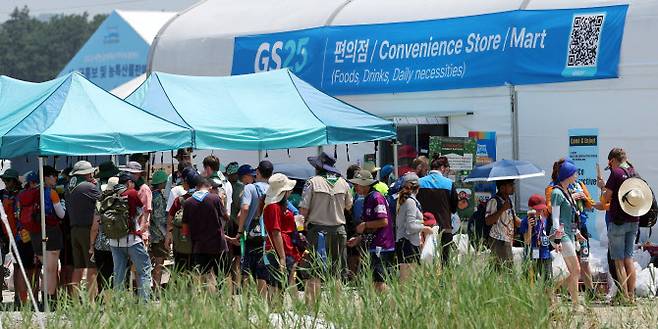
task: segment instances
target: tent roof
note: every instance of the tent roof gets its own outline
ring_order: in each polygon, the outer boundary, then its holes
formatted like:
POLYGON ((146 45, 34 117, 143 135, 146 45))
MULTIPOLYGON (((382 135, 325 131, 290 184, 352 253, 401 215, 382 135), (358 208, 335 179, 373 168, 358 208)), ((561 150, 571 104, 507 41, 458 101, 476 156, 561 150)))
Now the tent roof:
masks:
POLYGON ((394 138, 396 134, 393 123, 365 112, 321 92, 297 77, 288 70, 279 70, 270 72, 228 77, 213 77, 185 76, 154 72, 141 87, 128 97, 127 101, 171 122, 190 127, 195 130, 195 146, 200 149, 220 149, 253 150, 280 149, 360 142, 394 138))
POLYGON ((133 106, 112 95, 90 82, 78 73, 72 73, 62 77, 42 83, 33 83, 16 80, 4 76, 0 77, 0 157, 8 158, 30 154, 47 155, 89 155, 122 154, 168 150, 192 146, 191 133, 189 129, 166 121, 133 106))

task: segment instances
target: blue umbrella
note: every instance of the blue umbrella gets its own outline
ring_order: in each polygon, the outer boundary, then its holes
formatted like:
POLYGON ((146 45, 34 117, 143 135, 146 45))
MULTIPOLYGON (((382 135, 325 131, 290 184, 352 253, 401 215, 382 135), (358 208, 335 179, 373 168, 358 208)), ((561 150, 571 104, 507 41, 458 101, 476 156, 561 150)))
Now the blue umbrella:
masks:
POLYGON ((307 180, 315 175, 315 169, 306 162, 301 164, 297 163, 278 163, 273 165, 275 173, 281 173, 285 175, 291 179, 303 180, 307 180))
POLYGON ((474 168, 469 175, 464 181, 467 182, 490 181, 506 180, 521 179, 535 177, 540 177, 545 175, 544 171, 530 162, 515 160, 502 160, 474 168))

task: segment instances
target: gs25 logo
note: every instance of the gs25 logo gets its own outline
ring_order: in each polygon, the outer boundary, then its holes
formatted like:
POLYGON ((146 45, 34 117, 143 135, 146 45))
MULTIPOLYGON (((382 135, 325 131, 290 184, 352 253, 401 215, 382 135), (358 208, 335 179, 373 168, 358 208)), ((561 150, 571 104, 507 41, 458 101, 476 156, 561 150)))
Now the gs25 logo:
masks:
POLYGON ((254 72, 258 72, 288 68, 297 73, 301 71, 305 67, 308 62, 308 53, 307 46, 309 41, 309 37, 305 37, 296 40, 276 41, 272 43, 268 42, 261 43, 257 50, 254 63, 254 72))

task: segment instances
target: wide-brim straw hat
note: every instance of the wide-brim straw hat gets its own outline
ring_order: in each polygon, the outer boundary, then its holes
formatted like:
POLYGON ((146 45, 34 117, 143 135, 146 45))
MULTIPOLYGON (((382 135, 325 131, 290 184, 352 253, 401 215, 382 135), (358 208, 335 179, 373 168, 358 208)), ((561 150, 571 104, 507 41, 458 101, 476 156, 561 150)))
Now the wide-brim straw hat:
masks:
POLYGON ((648 184, 642 179, 636 177, 632 177, 625 180, 619 188, 618 199, 622 210, 629 215, 636 217, 645 215, 651 208, 653 201, 653 193, 648 184))

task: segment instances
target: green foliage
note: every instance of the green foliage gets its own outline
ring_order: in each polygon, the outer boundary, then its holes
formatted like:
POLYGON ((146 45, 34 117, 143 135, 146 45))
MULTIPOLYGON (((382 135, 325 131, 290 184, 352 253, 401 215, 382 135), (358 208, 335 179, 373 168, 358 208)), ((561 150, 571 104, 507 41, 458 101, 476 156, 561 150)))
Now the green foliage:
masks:
POLYGON ((79 15, 57 15, 52 17, 47 21, 42 21, 30 16, 28 7, 24 7, 21 9, 15 8, 9 19, 0 25, 0 74, 7 75, 17 79, 39 82, 55 78, 68 62, 84 44, 89 37, 108 15, 97 15, 92 18, 86 13, 79 15))

